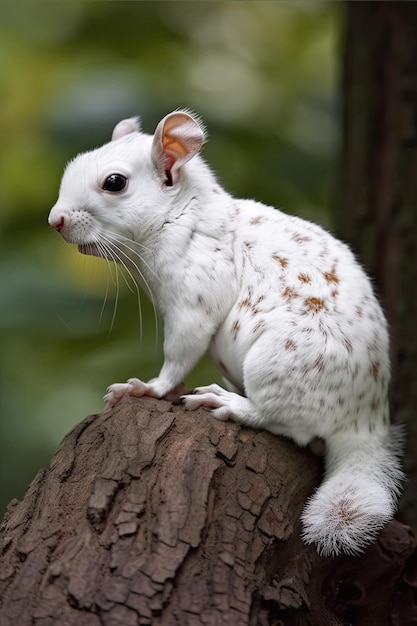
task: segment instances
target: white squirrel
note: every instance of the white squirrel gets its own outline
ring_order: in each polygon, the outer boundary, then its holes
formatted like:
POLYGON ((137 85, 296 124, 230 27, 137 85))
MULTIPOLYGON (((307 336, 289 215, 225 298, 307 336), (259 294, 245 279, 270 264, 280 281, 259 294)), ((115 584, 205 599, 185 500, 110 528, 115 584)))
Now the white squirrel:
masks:
POLYGON ((325 479, 306 504, 302 514, 304 542, 315 543, 321 555, 358 554, 394 515, 403 477, 400 465, 402 434, 389 423, 388 388, 390 378, 387 325, 369 280, 348 247, 319 226, 251 200, 234 199, 219 184, 199 154, 206 135, 200 121, 187 111, 176 111, 166 116, 158 125, 153 136, 140 132, 138 118, 124 120, 115 126, 111 143, 77 156, 65 169, 58 199, 49 216, 49 223, 70 243, 77 244, 81 252, 120 262, 132 269, 157 305, 164 322, 164 364, 158 376, 146 383, 135 378, 109 387, 105 400, 110 407, 127 394, 160 398, 178 387, 206 351, 223 374, 228 391, 215 384, 199 388, 181 398, 186 408, 210 407, 214 416, 288 437, 302 447, 318 436, 326 442, 325 479))

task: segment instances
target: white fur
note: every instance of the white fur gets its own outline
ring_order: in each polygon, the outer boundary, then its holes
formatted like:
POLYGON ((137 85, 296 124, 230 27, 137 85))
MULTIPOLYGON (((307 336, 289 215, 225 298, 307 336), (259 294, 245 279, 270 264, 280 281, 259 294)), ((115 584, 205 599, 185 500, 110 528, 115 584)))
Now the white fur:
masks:
POLYGON ((235 199, 222 189, 198 153, 204 140, 204 130, 188 111, 176 111, 160 121, 153 137, 138 131, 135 119, 120 122, 114 132, 115 140, 94 151, 82 154, 69 164, 63 177, 58 201, 50 213, 49 222, 68 242, 78 244, 83 252, 121 262, 137 274, 164 318, 164 364, 158 377, 146 383, 136 379, 110 387, 105 401, 111 406, 126 393, 161 397, 178 386, 207 350, 224 375, 229 392, 216 385, 201 388, 183 398, 186 408, 211 407, 216 418, 230 419, 292 438, 300 446, 319 436, 326 441, 326 474, 322 484, 307 503, 302 516, 304 541, 315 544, 323 555, 360 552, 393 515, 402 475, 398 458, 401 446, 390 424, 387 395, 389 380, 388 338, 386 321, 368 279, 347 246, 316 225, 253 201, 235 199), (128 182, 126 189, 116 194, 103 190, 103 182, 113 173, 123 174, 128 182))

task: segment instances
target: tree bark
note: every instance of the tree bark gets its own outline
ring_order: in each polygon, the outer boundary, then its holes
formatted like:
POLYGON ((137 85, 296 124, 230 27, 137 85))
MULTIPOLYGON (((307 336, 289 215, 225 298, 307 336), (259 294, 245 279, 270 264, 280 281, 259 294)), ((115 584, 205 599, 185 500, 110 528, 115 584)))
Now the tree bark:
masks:
POLYGON ((417 355, 417 67, 417 2, 346 2, 346 37, 342 101, 344 108, 342 174, 338 192, 340 198, 337 225, 338 234, 353 247, 375 281, 390 323, 393 374, 392 395, 393 420, 407 424, 408 440, 405 462, 408 479, 401 505, 403 518, 417 529, 417 386, 416 377, 417 355))
POLYGON ((141 624, 164 625, 312 625, 371 624, 406 624, 404 616, 417 618, 417 609, 413 601, 413 585, 416 581, 417 546, 410 529, 393 521, 361 558, 320 559, 314 548, 301 544, 299 515, 305 501, 322 478, 321 460, 283 438, 214 420, 205 410, 189 413, 162 400, 126 398, 112 410, 86 418, 67 436, 53 458, 49 470, 38 473, 22 502, 10 505, 1 529, 0 604, 1 626, 135 626, 141 624))

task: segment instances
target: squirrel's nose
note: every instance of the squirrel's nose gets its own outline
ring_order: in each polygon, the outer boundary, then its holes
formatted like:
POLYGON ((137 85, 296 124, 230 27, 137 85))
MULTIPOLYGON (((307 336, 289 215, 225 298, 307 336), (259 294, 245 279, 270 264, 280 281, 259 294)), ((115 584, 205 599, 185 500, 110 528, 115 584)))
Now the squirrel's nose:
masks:
POLYGON ((66 216, 64 211, 55 206, 51 210, 48 219, 48 224, 58 232, 61 232, 68 224, 68 216, 66 216))
POLYGON ((65 224, 65 220, 64 216, 61 216, 61 218, 50 222, 51 226, 57 231, 59 232, 64 228, 65 224))

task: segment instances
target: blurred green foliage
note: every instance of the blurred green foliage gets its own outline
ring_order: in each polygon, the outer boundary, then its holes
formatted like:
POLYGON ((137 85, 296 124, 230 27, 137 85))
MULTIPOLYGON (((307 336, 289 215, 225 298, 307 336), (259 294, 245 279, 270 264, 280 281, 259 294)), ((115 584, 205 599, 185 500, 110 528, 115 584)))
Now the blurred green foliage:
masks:
MULTIPOLYGON (((11 497, 20 497, 39 467, 45 466, 63 435, 87 414, 102 409, 102 396, 108 384, 136 375, 146 378, 156 375, 162 360, 160 323, 158 334, 152 308, 142 296, 143 328, 141 332, 137 293, 120 279, 118 298, 115 273, 102 261, 80 255, 47 226, 48 211, 55 201, 64 163, 78 152, 106 142, 117 120, 139 113, 144 129, 150 133, 165 114, 178 107, 190 107, 203 117, 211 138, 203 153, 230 192, 242 197, 252 197, 331 226, 330 208, 338 139, 337 73, 339 60, 340 5, 320 2, 79 2, 5 1, 0 11, 0 127, 1 131, 0 178, 1 293, 0 322, 1 343, 0 502, 2 509, 11 497)), ((191 385, 219 378, 205 359, 189 379, 191 385)))

